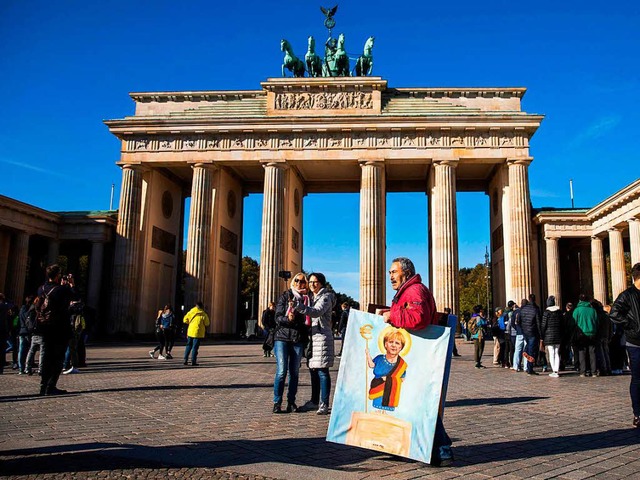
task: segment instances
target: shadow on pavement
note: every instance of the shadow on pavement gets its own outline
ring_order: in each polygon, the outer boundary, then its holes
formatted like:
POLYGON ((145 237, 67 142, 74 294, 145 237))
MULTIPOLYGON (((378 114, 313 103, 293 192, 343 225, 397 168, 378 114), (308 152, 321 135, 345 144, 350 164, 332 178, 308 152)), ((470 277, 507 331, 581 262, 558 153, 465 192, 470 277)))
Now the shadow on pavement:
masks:
MULTIPOLYGON (((214 385, 163 385, 100 389, 84 390, 79 390, 69 391, 68 394, 56 396, 55 398, 68 398, 80 394, 115 392, 136 391, 140 392, 145 391, 156 391, 165 392, 173 390, 177 391, 186 390, 210 390, 241 389, 249 389, 253 388, 264 389, 268 389, 273 388, 273 383, 266 383, 262 384, 236 384, 214 385)), ((49 399, 53 397, 43 397, 35 393, 26 395, 4 396, 0 397, 0 403, 9 402, 20 400, 37 399, 49 399)))
POLYGON ((466 399, 455 400, 446 402, 446 407, 476 406, 485 405, 504 405, 542 400, 548 399, 550 397, 543 397, 524 396, 520 397, 498 397, 488 398, 466 399))
POLYGON ((0 452, 4 459, 2 463, 2 475, 11 475, 62 474, 68 472, 145 468, 218 468, 265 463, 278 463, 335 469, 345 472, 366 471, 362 468, 348 466, 360 463, 375 456, 390 457, 381 453, 326 442, 324 438, 302 439, 244 440, 194 443, 163 447, 155 447, 110 443, 91 443, 63 446, 58 446, 0 452), (325 454, 320 459, 312 456, 321 451, 325 454))
MULTIPOLYGON (((377 456, 383 462, 386 458, 396 463, 400 460, 416 463, 416 468, 432 468, 425 464, 353 447, 326 442, 322 437, 302 439, 238 440, 192 443, 163 447, 154 447, 109 443, 91 443, 65 446, 3 451, 3 475, 23 475, 90 471, 123 468, 158 468, 162 467, 197 468, 219 468, 266 463, 277 463, 306 466, 349 472, 367 471, 375 477, 375 473, 358 465, 362 462, 377 456)), ((640 431, 630 428, 585 434, 480 444, 454 449, 458 465, 475 465, 500 461, 574 453, 613 447, 636 446, 640 440, 640 431)), ((450 470, 455 473, 455 464, 450 470)))

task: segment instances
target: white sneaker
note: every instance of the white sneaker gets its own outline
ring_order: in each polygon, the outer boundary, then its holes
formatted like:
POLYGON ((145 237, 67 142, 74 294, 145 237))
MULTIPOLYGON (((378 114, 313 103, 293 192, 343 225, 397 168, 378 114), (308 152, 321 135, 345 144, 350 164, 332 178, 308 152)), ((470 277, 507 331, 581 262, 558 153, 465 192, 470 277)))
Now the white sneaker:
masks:
POLYGON ((162 360, 166 360, 166 357, 160 354, 158 357, 158 359, 162 360))
POLYGON ((149 351, 149 354, 150 358, 155 358, 154 356, 155 352, 156 351, 153 350, 149 351))
POLYGON ((559 374, 555 372, 554 372, 550 374, 549 373, 549 377, 555 378, 559 378, 559 374))
POLYGON ((72 367, 67 370, 63 371, 62 373, 66 375, 67 374, 72 374, 79 373, 79 370, 77 368, 73 367, 72 367))

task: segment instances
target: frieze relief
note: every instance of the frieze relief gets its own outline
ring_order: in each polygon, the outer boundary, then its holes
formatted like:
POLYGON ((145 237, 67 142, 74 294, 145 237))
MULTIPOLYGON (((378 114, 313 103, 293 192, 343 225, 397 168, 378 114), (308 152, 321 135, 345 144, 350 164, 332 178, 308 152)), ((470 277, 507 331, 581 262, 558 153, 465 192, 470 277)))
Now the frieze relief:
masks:
POLYGON ((315 109, 322 110, 328 109, 332 110, 355 109, 373 109, 373 97, 371 93, 363 92, 321 92, 315 93, 304 92, 300 93, 280 93, 276 95, 275 102, 275 110, 311 110, 315 109))
POLYGON ((524 133, 510 132, 474 132, 440 131, 432 132, 420 130, 377 131, 373 130, 361 131, 290 133, 255 133, 251 132, 233 133, 222 132, 210 136, 205 134, 198 135, 152 136, 126 140, 126 150, 132 152, 215 150, 252 150, 287 149, 401 148, 520 148, 528 146, 528 139, 524 133))

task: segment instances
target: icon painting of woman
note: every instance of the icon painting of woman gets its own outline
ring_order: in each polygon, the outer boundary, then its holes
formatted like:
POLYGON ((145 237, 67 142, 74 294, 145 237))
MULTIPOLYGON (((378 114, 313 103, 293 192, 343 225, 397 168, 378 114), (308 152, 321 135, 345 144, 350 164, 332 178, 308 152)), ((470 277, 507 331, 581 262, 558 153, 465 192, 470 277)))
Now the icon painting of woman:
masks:
POLYGON ((379 350, 387 353, 377 355, 372 360, 368 348, 365 350, 368 368, 373 369, 374 377, 371 382, 369 390, 368 398, 373 401, 372 406, 383 411, 394 411, 399 403, 402 383, 406 376, 407 364, 402 356, 407 354, 411 346, 411 339, 408 333, 403 329, 388 326, 381 333, 379 337, 379 350))

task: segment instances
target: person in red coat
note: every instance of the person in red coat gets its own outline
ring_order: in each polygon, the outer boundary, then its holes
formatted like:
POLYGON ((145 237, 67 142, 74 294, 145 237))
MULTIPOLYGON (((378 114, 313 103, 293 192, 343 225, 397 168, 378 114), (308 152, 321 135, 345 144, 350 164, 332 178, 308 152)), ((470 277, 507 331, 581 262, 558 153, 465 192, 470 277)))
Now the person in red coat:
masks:
MULTIPOLYGON (((430 325, 438 325, 435 300, 427 287, 422 283, 420 275, 415 273, 415 266, 409 258, 403 257, 393 259, 389 272, 391 285, 396 292, 390 310, 382 313, 385 322, 399 328, 410 330, 421 330, 430 325)), ((438 415, 436 426, 431 460, 431 464, 435 466, 449 466, 453 461, 453 455, 451 449, 452 442, 445 429, 440 415, 438 415)))

